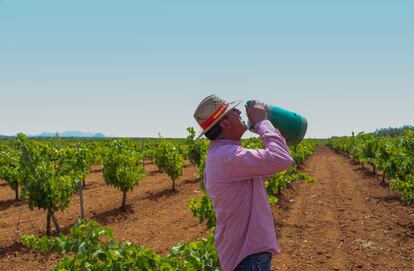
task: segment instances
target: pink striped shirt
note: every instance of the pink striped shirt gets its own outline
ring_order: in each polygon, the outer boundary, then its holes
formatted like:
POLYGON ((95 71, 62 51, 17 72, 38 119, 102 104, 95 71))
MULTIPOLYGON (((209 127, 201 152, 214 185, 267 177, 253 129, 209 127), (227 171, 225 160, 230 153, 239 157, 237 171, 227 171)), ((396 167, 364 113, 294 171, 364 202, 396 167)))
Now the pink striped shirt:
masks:
POLYGON ((264 142, 265 148, 261 150, 247 149, 240 146, 240 141, 230 140, 217 140, 211 141, 206 162, 205 173, 205 185, 207 194, 213 203, 217 218, 215 240, 215 245, 223 271, 232 271, 248 255, 266 251, 279 255, 280 251, 276 236, 272 214, 264 184, 265 178, 275 173, 287 169, 293 161, 288 148, 284 139, 268 120, 264 120, 256 124, 255 129, 264 142))

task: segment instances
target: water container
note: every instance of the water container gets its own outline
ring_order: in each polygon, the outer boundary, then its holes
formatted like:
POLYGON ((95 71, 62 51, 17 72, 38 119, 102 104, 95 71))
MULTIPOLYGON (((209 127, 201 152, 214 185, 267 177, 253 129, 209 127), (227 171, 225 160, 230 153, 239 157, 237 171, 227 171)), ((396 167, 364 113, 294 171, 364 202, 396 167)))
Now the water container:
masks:
MULTIPOLYGON (((307 128, 307 122, 306 118, 297 113, 292 112, 273 105, 266 105, 268 115, 268 119, 272 122, 273 126, 277 128, 286 140, 287 144, 294 145, 299 144, 303 139, 305 135, 307 128)), ((254 131, 254 127, 249 122, 248 124, 249 130, 254 131)), ((245 104, 249 105, 251 101, 250 100, 245 104)))

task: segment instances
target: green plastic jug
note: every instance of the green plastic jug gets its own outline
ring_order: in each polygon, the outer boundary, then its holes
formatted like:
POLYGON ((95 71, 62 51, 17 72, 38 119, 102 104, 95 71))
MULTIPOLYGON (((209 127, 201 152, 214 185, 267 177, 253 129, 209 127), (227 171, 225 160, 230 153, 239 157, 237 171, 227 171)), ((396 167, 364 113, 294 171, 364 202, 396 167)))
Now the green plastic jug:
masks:
MULTIPOLYGON (((305 135, 307 128, 308 124, 306 118, 297 113, 286 110, 276 106, 270 105, 266 105, 268 116, 269 121, 278 129, 289 145, 295 145, 300 143, 303 139, 305 135)), ((249 121, 248 126, 250 131, 254 131, 254 128, 249 121)), ((245 104, 249 105, 251 101, 250 100, 245 104)))

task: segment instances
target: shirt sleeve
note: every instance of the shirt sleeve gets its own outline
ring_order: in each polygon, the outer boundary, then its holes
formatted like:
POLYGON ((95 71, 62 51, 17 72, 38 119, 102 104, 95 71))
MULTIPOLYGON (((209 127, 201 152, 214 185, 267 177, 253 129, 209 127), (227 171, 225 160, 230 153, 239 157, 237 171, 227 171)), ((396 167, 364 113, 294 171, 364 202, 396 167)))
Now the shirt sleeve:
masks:
POLYGON ((223 157, 223 164, 233 180, 243 179, 252 177, 263 176, 269 176, 275 173, 288 169, 293 161, 285 140, 278 130, 273 127, 272 123, 268 120, 259 121, 255 126, 255 130, 260 136, 264 144, 265 148, 260 150, 243 148, 242 146, 238 146, 227 151, 223 157))

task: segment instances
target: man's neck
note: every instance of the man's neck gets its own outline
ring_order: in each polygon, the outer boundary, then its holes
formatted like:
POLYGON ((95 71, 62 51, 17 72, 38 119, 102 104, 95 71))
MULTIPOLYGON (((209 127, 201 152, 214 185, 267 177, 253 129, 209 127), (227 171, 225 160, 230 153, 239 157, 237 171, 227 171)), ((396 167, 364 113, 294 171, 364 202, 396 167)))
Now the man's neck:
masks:
POLYGON ((219 140, 232 140, 239 141, 240 143, 241 139, 242 138, 238 138, 227 135, 221 135, 216 139, 219 140))

